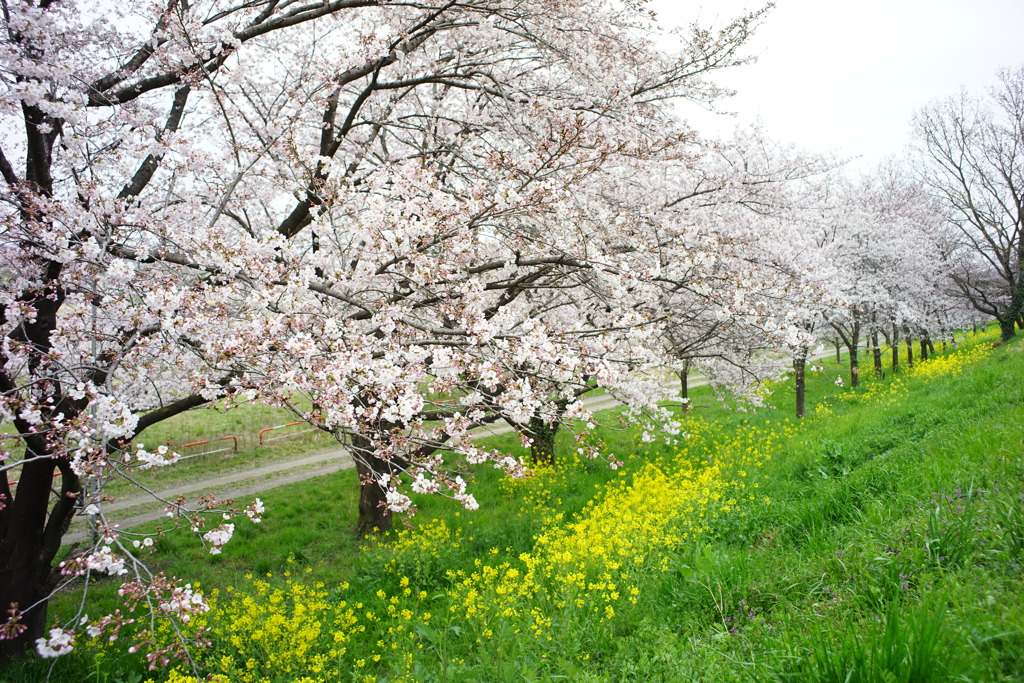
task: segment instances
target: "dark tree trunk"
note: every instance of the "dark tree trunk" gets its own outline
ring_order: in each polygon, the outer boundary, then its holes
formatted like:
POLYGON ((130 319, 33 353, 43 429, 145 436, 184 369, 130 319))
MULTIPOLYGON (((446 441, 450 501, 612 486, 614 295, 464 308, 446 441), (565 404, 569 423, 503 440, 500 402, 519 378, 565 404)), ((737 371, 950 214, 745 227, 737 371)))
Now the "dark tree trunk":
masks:
MULTIPOLYGON (((1017 259, 1016 278, 1012 285, 1010 305, 1000 319, 1001 338, 1004 343, 1015 336, 1014 325, 1024 321, 1024 251, 1019 246, 1016 255, 1017 259)), ((1018 240, 1018 245, 1022 244, 1018 240)))
POLYGON ((836 362, 837 364, 841 362, 841 345, 838 341, 834 342, 836 353, 836 362))
POLYGON ((999 319, 1001 334, 1001 341, 1006 342, 1014 338, 1015 334, 1015 320, 1009 316, 999 319))
POLYGON ((855 388, 859 386, 859 368, 858 347, 854 346, 850 348, 850 357, 849 361, 850 369, 850 385, 855 388))
POLYGON ((799 349, 794 358, 793 364, 794 368, 795 400, 795 412, 798 419, 804 417, 805 413, 805 373, 808 348, 804 346, 799 349))
MULTIPOLYGON (((72 471, 66 457, 54 457, 56 446, 48 436, 20 417, 14 417, 13 424, 25 447, 25 455, 15 491, 11 490, 6 471, 1 473, 0 493, 3 497, 0 507, 0 623, 7 622, 11 609, 31 610, 20 618, 20 623, 28 628, 15 639, 0 640, 0 662, 22 655, 33 646, 35 640, 44 636, 48 597, 55 585, 54 560, 60 549, 60 542, 75 512, 81 490, 81 479, 72 471), (60 470, 60 493, 51 501, 51 492, 55 483, 54 473, 60 470)), ((58 313, 64 301, 64 292, 58 281, 63 265, 47 261, 45 268, 49 285, 41 292, 26 292, 19 298, 37 310, 34 320, 20 325, 8 334, 8 338, 23 344, 29 349, 28 369, 38 385, 50 383, 56 388, 48 408, 42 408, 42 420, 49 425, 59 411, 67 423, 79 417, 81 407, 61 397, 58 382, 47 376, 52 335, 58 324, 58 313)), ((9 394, 17 394, 22 388, 19 381, 7 374, 6 363, 0 363, 0 389, 9 394)), ((3 318, 6 323, 7 313, 4 309, 3 318)))
POLYGON ((861 321, 860 319, 861 311, 853 310, 853 322, 848 329, 844 331, 843 327, 833 326, 846 346, 849 354, 850 378, 850 384, 851 388, 856 388, 859 384, 859 349, 861 326, 861 321))
POLYGON ((926 332, 924 337, 924 341, 926 342, 928 348, 928 352, 930 356, 934 356, 936 353, 934 345, 930 335, 926 332))
POLYGON ((547 423, 540 417, 535 415, 530 420, 528 426, 532 438, 531 449, 531 461, 536 465, 554 466, 555 462, 555 442, 560 422, 547 423))
POLYGON ((870 338, 871 342, 875 376, 879 379, 883 378, 882 359, 882 353, 879 344, 879 336, 877 328, 878 327, 872 326, 870 338))
POLYGON ((849 355, 850 375, 850 386, 854 388, 858 386, 859 382, 859 349, 861 325, 860 320, 860 311, 854 310, 852 323, 848 328, 840 324, 831 323, 834 330, 848 350, 849 355))
POLYGON ((352 452, 360 482, 360 496, 358 506, 359 515, 356 530, 358 536, 385 532, 391 529, 393 522, 393 513, 387 507, 387 490, 379 485, 378 480, 384 474, 394 475, 397 473, 391 461, 379 458, 370 440, 363 437, 355 437, 352 441, 352 452))
POLYGON ((688 390, 688 376, 690 368, 690 361, 686 360, 684 363, 681 370, 677 373, 680 381, 680 388, 681 408, 684 412, 690 409, 688 390))
MULTIPOLYGON (((19 620, 27 629, 16 638, 9 640, 0 640, 0 662, 18 657, 33 647, 35 640, 45 636, 48 597, 55 587, 59 575, 53 569, 54 560, 60 548, 60 541, 75 513, 82 482, 66 463, 50 457, 25 463, 22 467, 17 485, 17 494, 4 510, 0 541, 0 621, 7 621, 9 609, 16 604, 19 609, 33 608, 19 620), (58 497, 50 509, 52 488, 57 480, 61 486, 58 497), (59 468, 62 476, 55 480, 54 473, 59 468)), ((28 458, 47 454, 44 449, 25 451, 28 458)), ((0 474, 4 478, 3 489, 8 491, 7 472, 0 474)), ((32 441, 43 441, 42 437, 28 438, 30 450, 32 441)))
POLYGON ((891 352, 892 372, 895 375, 899 370, 899 344, 898 329, 895 323, 892 326, 891 352))
POLYGON ((859 386, 859 335, 861 330, 860 321, 858 316, 855 312, 854 321, 850 331, 850 338, 848 347, 849 353, 850 373, 851 377, 850 382, 851 387, 855 388, 859 386))
POLYGON ((919 343, 920 355, 920 359, 922 362, 928 360, 928 346, 926 341, 924 337, 921 337, 919 343))
POLYGON ((45 637, 48 597, 53 587, 51 581, 41 582, 38 566, 19 557, 12 557, 0 570, 0 598, 5 609, 2 617, 5 622, 10 615, 6 613, 9 608, 21 609, 36 605, 30 612, 20 618, 20 622, 26 629, 15 638, 8 640, 0 640, 0 665, 18 658, 32 650, 36 639, 45 637))

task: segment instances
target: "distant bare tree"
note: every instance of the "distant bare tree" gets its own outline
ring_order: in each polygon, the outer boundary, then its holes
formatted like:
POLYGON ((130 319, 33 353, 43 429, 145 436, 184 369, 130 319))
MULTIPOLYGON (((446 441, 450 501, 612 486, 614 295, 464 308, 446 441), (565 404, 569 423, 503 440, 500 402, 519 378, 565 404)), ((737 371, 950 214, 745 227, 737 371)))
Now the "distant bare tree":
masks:
POLYGON ((945 201, 949 220, 959 231, 961 238, 953 258, 953 278, 958 288, 976 309, 999 320, 1004 341, 1014 337, 1014 326, 1024 326, 1024 279, 1021 268, 1024 252, 1024 67, 999 72, 999 85, 983 99, 964 92, 926 108, 916 115, 915 124, 925 180, 945 201))

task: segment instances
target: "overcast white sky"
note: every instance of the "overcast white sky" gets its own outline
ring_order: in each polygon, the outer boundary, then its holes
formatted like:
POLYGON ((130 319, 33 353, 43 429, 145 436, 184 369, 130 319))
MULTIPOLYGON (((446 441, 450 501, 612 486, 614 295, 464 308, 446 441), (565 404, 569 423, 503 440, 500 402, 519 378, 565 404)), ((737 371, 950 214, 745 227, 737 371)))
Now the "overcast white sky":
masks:
MULTIPOLYGON (((860 0, 851 3, 834 0, 779 0, 749 45, 749 53, 758 56, 756 63, 721 72, 716 81, 739 92, 720 106, 739 113, 738 119, 724 119, 688 109, 683 114, 700 131, 715 134, 729 132, 737 123, 760 119, 771 136, 816 151, 834 150, 845 156, 864 155, 854 166, 867 171, 888 155, 900 152, 911 139, 910 121, 914 111, 932 101, 955 93, 963 86, 979 94, 992 85, 998 68, 1024 65, 1024 0, 860 0)), ((664 26, 687 25, 693 21, 721 23, 761 3, 739 0, 650 0, 664 26)))

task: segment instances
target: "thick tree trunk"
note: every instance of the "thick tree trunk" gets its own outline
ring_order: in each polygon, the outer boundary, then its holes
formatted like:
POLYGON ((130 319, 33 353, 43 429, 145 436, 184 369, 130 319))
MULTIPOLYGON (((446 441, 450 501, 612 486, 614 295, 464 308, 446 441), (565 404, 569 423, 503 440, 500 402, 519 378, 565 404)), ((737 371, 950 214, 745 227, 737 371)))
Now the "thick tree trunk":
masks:
MULTIPOLYGON (((48 597, 55 587, 59 576, 53 569, 54 560, 60 548, 60 541, 67 529, 75 512, 81 488, 80 478, 64 463, 45 458, 25 463, 21 469, 15 496, 5 508, 0 529, 0 622, 7 621, 8 610, 16 605, 18 609, 32 609, 19 620, 26 630, 13 639, 0 641, 0 662, 19 657, 34 646, 35 639, 45 636, 48 597), (62 488, 51 508, 51 490, 57 480, 62 488), (60 463, 62 477, 55 481, 54 474, 60 463)), ((29 458, 46 453, 40 449, 27 452, 29 458)), ((4 479, 4 491, 7 487, 6 472, 0 474, 4 479)))
POLYGON ((920 359, 922 362, 928 360, 928 346, 926 341, 924 337, 921 337, 919 343, 920 355, 920 359))
POLYGON ((805 378, 806 362, 809 349, 805 346, 800 348, 794 358, 793 364, 794 368, 794 379, 796 399, 795 408, 795 412, 798 419, 804 417, 805 413, 805 378))
POLYGON ((836 353, 836 362, 837 364, 841 362, 841 344, 838 342, 834 342, 836 353))
MULTIPOLYGON (((53 457, 56 446, 45 433, 20 417, 14 417, 13 424, 26 449, 15 492, 8 483, 8 472, 2 472, 0 516, 0 623, 7 622, 11 609, 28 610, 19 621, 26 629, 15 638, 0 641, 0 661, 5 661, 22 655, 33 646, 36 639, 44 636, 48 598, 55 585, 54 561, 79 501, 82 481, 71 469, 67 459, 53 457), (55 499, 50 495, 55 483, 61 487, 55 499), (62 476, 56 481, 53 474, 59 470, 62 476)), ((25 344, 30 351, 29 369, 44 368, 50 353, 52 336, 58 325, 58 312, 64 301, 64 290, 57 284, 62 265, 48 261, 46 270, 50 284, 43 292, 25 292, 21 298, 36 310, 35 319, 14 329, 7 337, 25 344)), ((58 411, 67 424, 81 415, 73 402, 66 401, 57 393, 49 407, 42 410, 43 422, 50 422, 58 411)), ((14 394, 19 383, 0 363, 0 383, 6 391, 14 394)), ((60 386, 41 371, 36 381, 44 377, 55 386, 60 386)))
POLYGON ((387 490, 378 483, 379 478, 385 474, 394 475, 396 472, 391 462, 377 457, 371 441, 363 437, 355 437, 352 441, 352 452, 360 482, 360 494, 358 506, 359 515, 356 530, 357 535, 361 537, 369 534, 383 533, 391 529, 393 522, 393 513, 387 507, 387 490))
POLYGON ((1008 316, 999 319, 1001 334, 1001 341, 1006 342, 1014 338, 1015 334, 1015 320, 1008 316))
MULTIPOLYGON (((17 558, 12 558, 13 562, 6 562, 0 573, 0 599, 6 611, 11 608, 19 609, 36 605, 30 612, 22 617, 18 623, 26 629, 13 639, 0 640, 0 665, 18 658, 33 649, 36 639, 45 637, 48 596, 53 587, 39 582, 37 568, 17 558)), ((4 622, 10 615, 6 613, 2 615, 4 622)))
POLYGON ((531 460, 534 465, 553 466, 555 462, 555 441, 560 424, 560 422, 548 423, 536 415, 530 419, 528 426, 532 438, 531 451, 531 460))

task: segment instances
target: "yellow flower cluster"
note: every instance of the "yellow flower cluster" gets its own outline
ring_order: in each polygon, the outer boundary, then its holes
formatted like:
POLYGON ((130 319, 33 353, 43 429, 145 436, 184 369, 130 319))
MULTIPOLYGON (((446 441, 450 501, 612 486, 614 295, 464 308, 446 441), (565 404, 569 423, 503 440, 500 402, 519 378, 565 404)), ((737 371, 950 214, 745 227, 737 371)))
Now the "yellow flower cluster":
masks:
MULTIPOLYGON (((175 667, 167 672, 167 677, 163 679, 165 683, 229 683, 229 679, 221 675, 216 675, 209 678, 196 678, 191 672, 187 673, 180 667, 175 667)), ((314 683, 309 679, 300 679, 295 683, 314 683)), ((154 683, 154 679, 150 678, 144 683, 154 683)))
POLYGON ((453 551, 461 548, 466 540, 463 531, 457 528, 451 528, 444 519, 434 519, 413 529, 403 529, 392 534, 388 550, 389 558, 384 567, 386 573, 394 575, 399 573, 414 576, 429 576, 453 551))
POLYGON ((266 680, 270 672, 296 678, 300 675, 309 675, 330 680, 338 675, 337 663, 344 655, 354 631, 362 630, 353 607, 344 601, 332 603, 323 584, 304 585, 290 580, 282 587, 273 587, 269 581, 257 579, 251 581, 244 592, 228 588, 228 600, 220 600, 210 612, 210 636, 221 654, 216 667, 225 672, 236 672, 238 680, 248 683, 266 680), (330 642, 330 648, 318 653, 321 637, 330 642))
MULTIPOLYGON (((939 378, 956 376, 962 373, 967 367, 985 359, 992 353, 993 347, 986 337, 991 333, 984 333, 972 340, 973 345, 963 347, 945 355, 935 355, 926 360, 916 362, 902 377, 897 377, 888 382, 875 379, 869 376, 865 377, 858 392, 845 392, 839 400, 849 403, 859 402, 882 408, 892 405, 909 395, 909 390, 903 380, 912 378, 928 381, 939 378)), ((815 417, 828 417, 832 410, 822 402, 815 407, 815 417)))
POLYGON ((571 456, 561 463, 559 469, 549 465, 535 465, 526 478, 504 477, 499 483, 499 491, 506 500, 517 500, 520 504, 520 514, 532 514, 539 510, 551 510, 561 505, 561 500, 557 498, 557 491, 561 490, 567 479, 576 476, 581 470, 581 463, 578 456, 571 456))
POLYGON ((987 358, 993 351, 992 345, 988 343, 978 343, 970 348, 957 350, 951 353, 940 356, 936 355, 918 363, 908 372, 912 377, 928 379, 960 375, 965 368, 987 358))
POLYGON ((862 381, 859 392, 851 392, 843 394, 841 400, 848 403, 853 403, 857 402, 879 407, 883 407, 893 405, 904 398, 910 393, 902 377, 897 377, 887 382, 872 378, 862 381))
MULTIPOLYGON (((194 651, 202 671, 222 683, 259 683, 270 681, 329 683, 340 680, 376 681, 387 658, 389 681, 412 681, 413 653, 422 647, 416 629, 430 624, 432 614, 420 609, 428 594, 412 592, 408 578, 402 577, 398 594, 390 595, 381 590, 365 602, 351 602, 338 596, 348 592, 349 584, 343 584, 335 591, 328 591, 322 582, 313 583, 286 572, 283 582, 248 577, 243 588, 228 588, 225 595, 214 595, 210 600, 210 612, 186 626, 186 636, 203 626, 212 646, 194 651)), ((179 667, 166 672, 167 683, 193 683, 197 680, 179 667)))
POLYGON ((746 491, 748 475, 768 459, 778 437, 773 430, 748 427, 726 439, 716 436, 715 426, 696 420, 687 426, 691 436, 672 457, 653 457, 630 475, 624 472, 610 484, 570 523, 555 515, 549 518, 536 538, 532 551, 493 565, 477 561, 474 570, 449 572, 453 583, 450 612, 475 628, 479 638, 526 636, 552 642, 564 630, 592 629, 594 624, 610 621, 623 604, 636 603, 644 580, 668 569, 670 552, 711 532, 714 518, 740 511, 740 501, 755 497, 746 491))

